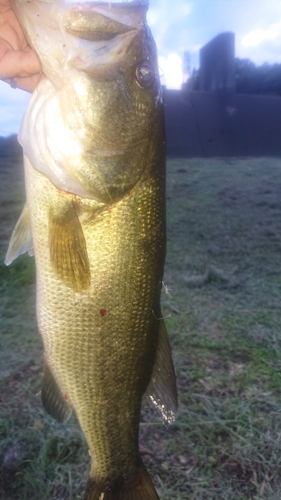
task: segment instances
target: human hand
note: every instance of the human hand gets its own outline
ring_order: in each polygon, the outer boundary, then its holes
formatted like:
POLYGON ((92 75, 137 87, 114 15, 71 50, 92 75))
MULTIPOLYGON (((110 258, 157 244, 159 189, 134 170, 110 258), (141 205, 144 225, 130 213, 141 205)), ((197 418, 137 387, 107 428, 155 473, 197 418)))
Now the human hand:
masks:
POLYGON ((0 79, 9 84, 14 88, 19 88, 31 92, 35 89, 42 75, 42 69, 40 63, 36 54, 30 46, 11 6, 10 0, 0 0, 0 79))

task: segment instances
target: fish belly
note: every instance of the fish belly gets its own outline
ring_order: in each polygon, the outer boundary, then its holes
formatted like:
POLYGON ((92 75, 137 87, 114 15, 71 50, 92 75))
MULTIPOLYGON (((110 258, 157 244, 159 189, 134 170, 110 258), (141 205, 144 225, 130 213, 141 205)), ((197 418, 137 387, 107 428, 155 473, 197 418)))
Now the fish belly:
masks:
POLYGON ((39 329, 43 339, 46 361, 66 401, 75 411, 88 444, 92 460, 91 476, 97 481, 112 483, 120 477, 134 475, 140 464, 138 448, 138 434, 141 400, 151 376, 157 344, 160 315, 160 292, 165 254, 164 172, 156 165, 146 173, 133 190, 120 201, 110 206, 92 203, 57 189, 25 159, 25 169, 28 207, 30 212, 37 273, 37 312, 39 329), (66 203, 75 203, 78 208, 79 218, 85 239, 90 268, 90 283, 88 289, 76 291, 62 281, 54 270, 50 255, 50 212, 62 200, 66 203))

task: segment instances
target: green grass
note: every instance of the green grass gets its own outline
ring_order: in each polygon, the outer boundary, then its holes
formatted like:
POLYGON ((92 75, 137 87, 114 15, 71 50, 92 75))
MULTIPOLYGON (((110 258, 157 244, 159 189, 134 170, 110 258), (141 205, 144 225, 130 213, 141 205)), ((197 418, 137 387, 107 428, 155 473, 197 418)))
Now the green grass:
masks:
MULTIPOLYGON (((167 187, 168 248, 163 293, 163 311, 172 344, 178 379, 179 409, 177 421, 166 430, 158 420, 149 406, 145 404, 141 424, 140 449, 162 500, 280 500, 281 482, 281 173, 281 162, 277 159, 252 159, 168 160, 167 187)), ((57 424, 43 411, 39 394, 42 365, 42 345, 36 329, 33 259, 24 256, 8 268, 0 264, 0 387, 1 391, 0 408, 0 500, 82 500, 89 466, 87 448, 74 416, 66 426, 57 424)), ((20 212, 24 199, 21 174, 16 164, 0 170, 1 207, 0 246, 2 262, 10 234, 20 212)))

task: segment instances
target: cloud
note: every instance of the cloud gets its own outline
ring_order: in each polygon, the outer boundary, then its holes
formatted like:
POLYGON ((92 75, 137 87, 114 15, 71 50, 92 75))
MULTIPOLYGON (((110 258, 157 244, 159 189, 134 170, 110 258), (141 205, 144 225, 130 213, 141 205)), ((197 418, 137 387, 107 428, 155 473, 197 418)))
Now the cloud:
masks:
POLYGON ((254 30, 250 32, 242 38, 241 43, 244 47, 255 47, 267 40, 276 40, 276 38, 281 37, 281 22, 277 23, 275 23, 270 25, 268 29, 262 29, 254 30))
POLYGON ((199 49, 222 31, 234 31, 236 39, 236 51, 237 57, 251 58, 257 65, 267 61, 272 63, 281 60, 280 44, 281 40, 279 36, 281 13, 281 4, 280 0, 225 0, 198 0, 194 1, 174 0, 150 0, 150 8, 148 12, 148 20, 158 47, 159 56, 168 57, 169 53, 176 53, 183 58, 184 51, 189 51, 191 60, 191 69, 199 66, 199 49), (253 33, 248 39, 244 37, 253 33), (279 46, 279 56, 277 48, 277 41, 279 46), (254 46, 256 42, 260 43, 254 46), (260 51, 255 49, 259 47, 260 51))
POLYGON ((192 13, 194 8, 194 2, 178 0, 170 1, 172 0, 150 0, 150 7, 147 14, 147 20, 156 42, 160 56, 167 56, 169 52, 174 51, 184 50, 184 45, 181 40, 182 35, 185 39, 188 35, 188 19, 192 13))

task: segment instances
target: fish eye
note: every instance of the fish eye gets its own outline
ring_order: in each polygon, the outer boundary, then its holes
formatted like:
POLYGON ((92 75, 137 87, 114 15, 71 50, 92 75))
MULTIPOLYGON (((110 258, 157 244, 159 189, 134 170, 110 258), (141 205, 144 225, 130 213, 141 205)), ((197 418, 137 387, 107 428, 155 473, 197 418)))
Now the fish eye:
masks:
POLYGON ((146 61, 144 61, 137 65, 135 74, 137 83, 142 87, 144 88, 148 88, 154 83, 155 79, 155 73, 150 63, 146 61))

